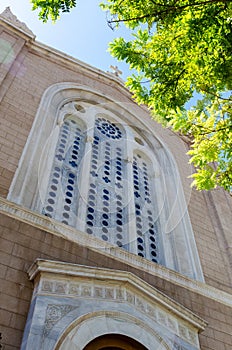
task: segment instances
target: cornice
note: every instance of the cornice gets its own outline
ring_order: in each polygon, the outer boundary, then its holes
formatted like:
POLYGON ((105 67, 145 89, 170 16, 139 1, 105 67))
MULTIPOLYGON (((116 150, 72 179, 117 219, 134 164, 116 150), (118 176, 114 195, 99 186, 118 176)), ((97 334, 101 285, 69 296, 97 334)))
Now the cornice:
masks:
POLYGON ((179 318, 190 324, 199 331, 203 331, 207 324, 204 320, 186 308, 147 283, 140 278, 129 272, 102 268, 98 268, 56 261, 40 259, 37 259, 29 269, 28 274, 31 281, 39 274, 46 273, 47 279, 49 273, 55 281, 57 277, 65 276, 63 280, 69 281, 73 277, 78 277, 91 283, 91 280, 95 281, 99 284, 100 281, 104 281, 105 286, 108 282, 111 287, 113 284, 118 285, 124 285, 128 289, 133 290, 135 294, 140 295, 144 298, 158 304, 179 318))
POLYGON ((6 8, 0 15, 0 24, 12 30, 19 35, 23 37, 26 41, 35 39, 35 36, 33 32, 28 28, 26 24, 18 20, 18 18, 11 12, 10 7, 6 7, 6 8))
POLYGON ((20 206, 5 199, 0 197, 0 211, 1 213, 37 228, 55 235, 66 239, 79 245, 84 246, 91 250, 124 263, 141 271, 146 272, 152 275, 184 288, 192 292, 199 294, 223 304, 232 307, 232 295, 201 282, 191 279, 165 267, 154 263, 110 244, 94 237, 91 237, 85 233, 46 217, 42 215, 20 206))
POLYGON ((46 45, 38 41, 33 41, 35 42, 31 42, 29 47, 31 51, 35 53, 53 61, 57 64, 61 64, 73 70, 78 70, 84 73, 85 75, 90 76, 95 79, 101 78, 106 80, 117 88, 124 93, 127 97, 132 98, 132 93, 126 88, 123 80, 119 77, 118 77, 113 73, 109 72, 105 72, 98 68, 92 66, 74 57, 56 49, 52 47, 46 45))
POLYGON ((101 78, 106 80, 117 89, 118 88, 122 92, 131 99, 132 95, 126 87, 125 88, 124 82, 121 78, 110 72, 105 72, 71 56, 65 53, 47 45, 35 40, 36 37, 32 31, 28 28, 26 24, 18 20, 18 19, 11 11, 8 6, 0 15, 0 24, 22 37, 26 40, 28 48, 38 54, 43 56, 47 59, 53 60, 57 64, 61 64, 74 70, 81 70, 84 74, 93 78, 97 79, 101 78))

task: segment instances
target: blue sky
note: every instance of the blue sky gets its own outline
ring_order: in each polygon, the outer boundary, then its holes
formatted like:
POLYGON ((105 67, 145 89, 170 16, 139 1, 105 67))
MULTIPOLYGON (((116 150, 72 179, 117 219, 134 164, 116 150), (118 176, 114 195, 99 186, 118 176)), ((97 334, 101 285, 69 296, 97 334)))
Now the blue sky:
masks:
POLYGON ((127 64, 123 62, 117 62, 107 51, 108 44, 113 38, 126 35, 126 30, 122 28, 113 32, 108 26, 106 20, 106 14, 98 6, 100 0, 77 0, 77 8, 68 14, 63 14, 56 24, 49 23, 45 24, 40 21, 36 12, 31 10, 30 0, 0 0, 0 14, 9 5, 11 10, 17 17, 21 21, 27 24, 36 36, 36 40, 55 48, 70 55, 105 71, 109 70, 110 65, 116 65, 124 72, 122 77, 124 80, 129 73, 127 64))

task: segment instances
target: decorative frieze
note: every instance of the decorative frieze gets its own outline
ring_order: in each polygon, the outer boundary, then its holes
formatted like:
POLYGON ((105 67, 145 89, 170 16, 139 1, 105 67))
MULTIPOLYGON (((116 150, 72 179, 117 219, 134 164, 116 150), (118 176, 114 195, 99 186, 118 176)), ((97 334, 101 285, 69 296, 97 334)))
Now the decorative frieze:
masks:
MULTIPOLYGON (((110 287, 100 284, 92 283, 88 284, 85 282, 62 281, 58 280, 42 279, 38 288, 38 294, 46 295, 50 294, 58 296, 75 297, 86 299, 92 299, 112 301, 118 302, 119 301, 127 303, 154 320, 158 324, 168 329, 170 332, 175 334, 186 341, 196 346, 198 345, 198 339, 196 333, 195 333, 167 312, 157 304, 152 303, 138 295, 133 291, 129 290, 125 287, 121 286, 119 287, 115 285, 110 287)), ((57 322, 68 309, 69 311, 69 307, 65 308, 64 306, 51 305, 47 310, 46 319, 47 324, 46 329, 47 331, 53 322, 57 322)))
POLYGON ((68 293, 69 295, 73 295, 80 296, 80 286, 76 284, 72 283, 69 284, 69 289, 68 293))
POLYGON ((115 299, 115 295, 114 291, 116 291, 112 288, 105 288, 105 298, 107 299, 111 299, 115 300, 116 298, 115 299))
MULTIPOLYGON (((73 264, 63 262, 38 259, 31 267, 28 272, 31 280, 35 280, 35 286, 33 298, 33 313, 32 322, 30 326, 33 337, 38 336, 39 349, 48 349, 52 342, 56 342, 66 329, 69 335, 69 328, 96 317, 100 320, 97 315, 102 315, 103 319, 102 329, 107 328, 107 332, 111 333, 111 327, 116 328, 106 321, 106 315, 110 315, 111 321, 116 323, 115 312, 119 313, 125 321, 125 329, 128 333, 136 326, 144 331, 149 329, 155 338, 149 341, 149 346, 158 340, 159 344, 162 344, 162 349, 189 350, 199 350, 198 332, 204 329, 206 323, 196 315, 136 276, 127 272, 73 264), (128 319, 135 319, 134 327, 128 326, 128 319)), ((95 330, 98 337, 99 324, 97 323, 95 330)), ((33 338, 31 343, 38 341, 33 338)))
POLYGON ((66 294, 66 291, 67 287, 66 283, 61 282, 57 282, 55 285, 55 293, 60 294, 66 294))
POLYGON ((41 291, 46 292, 53 292, 53 282, 45 280, 43 282, 42 280, 41 291))

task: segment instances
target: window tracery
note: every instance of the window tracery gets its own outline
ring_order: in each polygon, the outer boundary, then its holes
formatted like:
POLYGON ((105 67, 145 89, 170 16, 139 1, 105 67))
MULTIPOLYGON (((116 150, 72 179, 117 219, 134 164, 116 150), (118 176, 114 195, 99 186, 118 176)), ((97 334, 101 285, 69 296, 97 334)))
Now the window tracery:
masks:
POLYGON ((78 180, 80 173, 80 169, 81 159, 84 153, 84 141, 85 133, 75 120, 70 117, 66 119, 61 127, 57 143, 51 172, 48 183, 48 188, 44 206, 44 214, 49 217, 59 220, 63 223, 75 226, 76 218, 78 214, 78 180))
MULTIPOLYGON (((123 248, 132 253, 138 254, 192 278, 204 280, 198 253, 179 174, 175 160, 165 144, 165 137, 157 137, 155 129, 150 129, 149 115, 145 112, 142 121, 136 114, 137 110, 141 117, 141 109, 133 104, 131 109, 109 96, 104 95, 87 87, 68 82, 54 84, 45 91, 38 109, 30 134, 8 194, 8 200, 74 227, 81 231, 97 237, 102 240, 123 248), (65 143, 61 134, 65 135, 65 127, 68 120, 73 120, 72 126, 79 128, 80 150, 75 149, 74 136, 65 143), (133 176, 136 175, 135 160, 138 164, 139 178, 133 176), (136 210, 140 210, 143 215, 136 214, 136 210), (146 165, 141 165, 139 156, 146 165), (139 181, 139 190, 135 187, 139 181)), ((99 247, 108 247, 104 243, 99 241, 99 247)), ((86 245, 89 237, 86 233, 86 245)))
MULTIPOLYGON (((132 173, 129 169, 127 162, 128 156, 126 130, 118 123, 111 121, 107 114, 97 113, 94 120, 90 168, 85 169, 86 181, 89 181, 86 208, 86 225, 85 230, 88 234, 96 236, 103 240, 124 248, 129 249, 130 244, 129 240, 131 227, 129 220, 135 220, 136 232, 134 238, 136 245, 135 253, 154 262, 159 262, 158 235, 159 223, 155 213, 154 191, 151 176, 154 171, 151 161, 139 152, 134 153, 132 165, 132 173), (133 196, 130 198, 128 184, 133 182, 133 196), (130 199, 134 204, 132 214, 128 203, 130 199), (86 175, 89 173, 89 180, 86 175)), ((64 121, 60 129, 51 172, 48 183, 48 187, 44 205, 44 214, 71 226, 76 226, 78 214, 79 192, 79 181, 81 170, 81 161, 85 154, 86 131, 78 123, 78 117, 69 115, 64 121)), ((78 112, 85 113, 84 107, 79 104, 74 105, 78 112)), ((144 146, 144 141, 138 142, 135 136, 135 143, 144 146)))
POLYGON ((157 205, 155 202, 155 192, 152 187, 153 187, 152 180, 151 176, 154 171, 151 163, 144 156, 137 152, 133 158, 133 177, 134 195, 135 213, 136 223, 137 243, 138 255, 146 258, 154 262, 158 262, 159 260, 158 238, 159 232, 159 223, 158 219, 155 214, 155 208, 157 205))
POLYGON ((97 115, 94 128, 94 140, 92 148, 92 153, 90 173, 90 186, 88 198, 87 231, 89 234, 93 233, 104 240, 116 244, 120 247, 124 246, 126 242, 127 223, 128 213, 128 209, 126 201, 126 193, 127 171, 125 162, 126 148, 125 132, 120 126, 110 121, 101 115, 97 115))

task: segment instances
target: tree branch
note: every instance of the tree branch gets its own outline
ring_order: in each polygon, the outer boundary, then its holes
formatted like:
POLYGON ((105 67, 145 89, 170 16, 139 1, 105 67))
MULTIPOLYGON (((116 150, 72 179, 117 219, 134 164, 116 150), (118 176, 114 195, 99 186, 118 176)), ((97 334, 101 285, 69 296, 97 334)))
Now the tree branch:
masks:
POLYGON ((134 17, 127 19, 120 19, 108 21, 108 24, 117 23, 118 23, 141 20, 146 18, 157 17, 170 11, 182 11, 189 7, 194 6, 199 6, 206 5, 212 3, 223 3, 232 2, 232 0, 206 0, 208 1, 204 1, 197 3, 192 3, 180 6, 166 5, 160 4, 156 4, 154 5, 160 6, 167 7, 166 9, 155 13, 143 15, 143 16, 134 17))
POLYGON ((221 97, 221 96, 216 94, 216 93, 211 92, 204 89, 201 89, 202 91, 213 96, 214 96, 219 99, 227 101, 231 101, 232 103, 232 94, 231 97, 227 98, 221 97))

